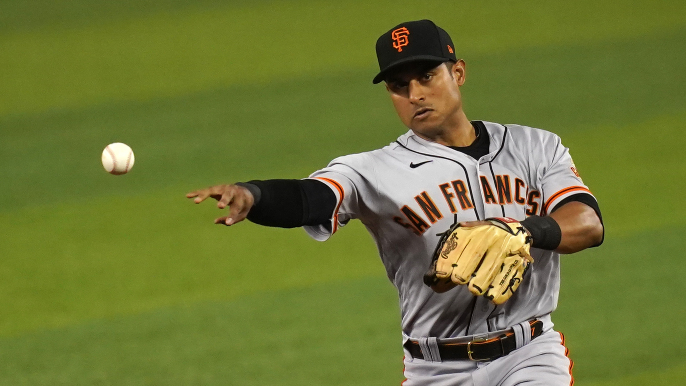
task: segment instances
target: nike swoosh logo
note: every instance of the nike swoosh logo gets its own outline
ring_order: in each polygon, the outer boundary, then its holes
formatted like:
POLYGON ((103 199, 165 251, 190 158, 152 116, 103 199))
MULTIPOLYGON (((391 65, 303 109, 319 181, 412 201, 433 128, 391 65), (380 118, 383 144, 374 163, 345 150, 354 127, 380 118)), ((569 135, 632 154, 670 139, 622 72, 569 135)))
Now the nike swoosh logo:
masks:
POLYGON ((416 168, 427 163, 432 162, 434 161, 430 160, 427 160, 429 161, 426 161, 418 163, 414 164, 416 163, 411 162, 410 165, 411 168, 416 168))

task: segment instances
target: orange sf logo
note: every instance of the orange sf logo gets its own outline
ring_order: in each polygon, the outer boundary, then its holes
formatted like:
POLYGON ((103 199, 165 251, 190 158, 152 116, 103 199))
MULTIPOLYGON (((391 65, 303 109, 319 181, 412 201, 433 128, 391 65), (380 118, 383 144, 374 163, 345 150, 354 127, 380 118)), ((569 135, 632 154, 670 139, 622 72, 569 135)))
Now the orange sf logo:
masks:
POLYGON ((400 53, 403 46, 407 46, 409 42, 407 36, 410 34, 406 27, 402 27, 392 31, 393 47, 397 49, 400 53))

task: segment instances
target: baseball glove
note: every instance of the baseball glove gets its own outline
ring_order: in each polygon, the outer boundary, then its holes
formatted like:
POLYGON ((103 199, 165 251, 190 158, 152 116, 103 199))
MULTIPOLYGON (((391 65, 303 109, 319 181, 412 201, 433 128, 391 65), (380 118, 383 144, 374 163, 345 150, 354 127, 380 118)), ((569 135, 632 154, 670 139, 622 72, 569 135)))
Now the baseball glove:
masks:
POLYGON ((484 221, 489 224, 470 226, 461 226, 458 222, 443 234, 434 252, 431 266, 424 278, 424 282, 437 292, 444 292, 458 285, 468 284, 469 291, 478 296, 483 295, 496 304, 501 304, 510 298, 521 282, 526 269, 533 260, 529 253, 531 238, 523 226, 515 220, 508 218, 489 218, 484 221))

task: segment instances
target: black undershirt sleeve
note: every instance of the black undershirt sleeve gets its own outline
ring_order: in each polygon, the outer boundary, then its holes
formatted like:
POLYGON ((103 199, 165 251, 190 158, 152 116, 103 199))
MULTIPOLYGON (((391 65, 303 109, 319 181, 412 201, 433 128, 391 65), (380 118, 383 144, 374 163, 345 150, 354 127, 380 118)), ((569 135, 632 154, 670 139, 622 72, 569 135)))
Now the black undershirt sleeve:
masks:
POLYGON ((603 233, 601 241, 596 245, 592 246, 595 247, 600 246, 604 241, 604 225, 602 215, 597 201, 594 197, 589 194, 585 193, 577 193, 565 198, 559 202, 551 212, 551 213, 560 208, 567 203, 571 202, 576 201, 586 204, 594 210, 603 226, 603 233))
POLYGON ((577 193, 565 198, 558 203, 552 211, 551 213, 560 208, 565 204, 571 202, 576 201, 581 202, 587 205, 593 209, 596 213, 602 224, 603 221, 601 213, 599 207, 598 203, 594 197, 586 193, 577 193))
POLYGON ((255 202, 247 217, 250 221, 260 225, 287 228, 292 228, 307 225, 314 225, 327 224, 330 220, 337 203, 336 197, 332 190, 323 182, 313 179, 297 180, 275 179, 273 180, 257 180, 236 184, 249 189, 255 198, 255 202))

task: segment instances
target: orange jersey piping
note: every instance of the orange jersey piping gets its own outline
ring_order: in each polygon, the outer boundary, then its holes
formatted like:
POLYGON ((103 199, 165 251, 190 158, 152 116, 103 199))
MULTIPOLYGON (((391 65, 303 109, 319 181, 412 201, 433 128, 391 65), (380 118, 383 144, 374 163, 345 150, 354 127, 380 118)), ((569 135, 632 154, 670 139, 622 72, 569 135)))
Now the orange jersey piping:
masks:
POLYGON ((333 219, 332 234, 336 233, 338 226, 338 212, 343 201, 344 195, 344 191, 341 185, 336 181, 332 179, 321 177, 315 177, 313 178, 328 182, 331 184, 338 190, 340 198, 336 207, 333 215, 333 219))
POLYGON ((568 371, 570 375, 571 379, 569 386, 573 386, 574 384, 574 378, 572 372, 572 368, 573 370, 574 363, 570 357, 569 356, 569 350, 566 346, 565 343, 565 339, 564 335, 560 332, 558 332, 561 338, 561 343, 565 349, 565 356, 569 359, 570 363, 568 371))
POLYGON ((568 193, 575 191, 584 191, 590 193, 588 194, 592 194, 590 190, 588 188, 580 186, 572 186, 563 189, 555 193, 549 198, 544 206, 543 211, 543 213, 548 213, 548 209, 553 202, 562 195, 568 193))

